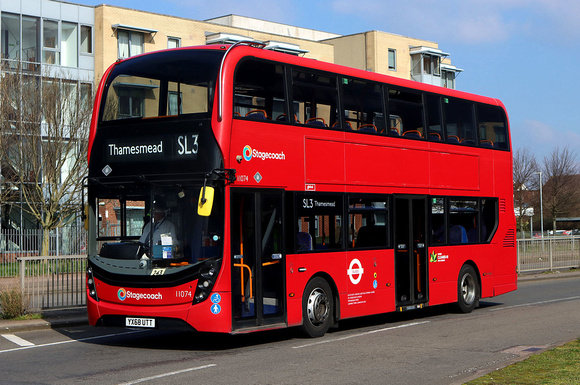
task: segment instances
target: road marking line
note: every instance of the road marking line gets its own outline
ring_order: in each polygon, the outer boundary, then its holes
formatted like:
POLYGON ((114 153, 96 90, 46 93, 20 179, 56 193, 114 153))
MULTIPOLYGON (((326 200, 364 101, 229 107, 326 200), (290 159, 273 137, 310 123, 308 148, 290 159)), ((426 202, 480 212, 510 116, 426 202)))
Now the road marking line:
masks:
POLYGON ((18 351, 28 349, 39 348, 59 345, 71 343, 78 342, 93 340, 111 337, 137 333, 148 331, 149 330, 139 330, 137 331, 133 331, 122 333, 104 335, 70 340, 56 342, 38 345, 26 346, 22 346, 22 347, 4 350, 0 350, 0 354, 10 352, 18 351))
POLYGON ((166 373, 161 374, 149 377, 147 377, 119 384, 120 385, 131 385, 143 382, 154 380, 161 378, 179 374, 188 372, 193 371, 205 369, 217 366, 216 364, 208 364, 210 365, 205 365, 203 366, 185 369, 166 373))
POLYGON ((352 338, 360 337, 376 333, 398 329, 426 324, 432 321, 423 321, 421 322, 415 322, 407 324, 375 330, 370 331, 351 335, 335 339, 328 340, 311 343, 292 347, 294 349, 298 349, 317 345, 346 340, 352 338))
POLYGON ((580 299, 580 296, 573 296, 575 297, 570 297, 558 299, 549 300, 536 302, 521 304, 503 307, 497 308, 489 309, 489 311, 497 311, 515 308, 531 306, 544 304, 549 303, 561 302, 580 299))
POLYGON ((22 347, 30 346, 34 346, 34 344, 13 334, 2 334, 1 336, 10 341, 22 347))

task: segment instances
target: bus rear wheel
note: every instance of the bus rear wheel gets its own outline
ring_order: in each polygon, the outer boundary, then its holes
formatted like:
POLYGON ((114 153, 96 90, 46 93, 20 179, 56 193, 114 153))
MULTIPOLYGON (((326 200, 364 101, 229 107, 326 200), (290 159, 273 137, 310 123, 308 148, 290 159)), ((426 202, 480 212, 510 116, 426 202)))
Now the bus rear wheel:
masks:
POLYGON ((303 316, 303 321, 302 330, 307 335, 314 338, 323 336, 328 330, 333 320, 333 312, 334 306, 331 288, 327 281, 320 277, 314 277, 307 285, 305 289, 302 302, 303 316))
POLYGON ((458 278, 458 300, 457 304, 460 311, 464 313, 471 313, 479 303, 480 293, 480 287, 475 269, 470 265, 464 265, 461 269, 458 278))

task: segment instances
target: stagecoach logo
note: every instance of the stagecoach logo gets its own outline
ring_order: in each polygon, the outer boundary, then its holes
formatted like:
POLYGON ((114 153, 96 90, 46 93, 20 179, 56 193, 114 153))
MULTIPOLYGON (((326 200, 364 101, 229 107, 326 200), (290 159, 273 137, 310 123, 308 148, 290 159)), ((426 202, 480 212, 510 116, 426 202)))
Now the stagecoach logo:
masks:
POLYGON ((243 149, 243 158, 247 161, 249 161, 253 158, 264 160, 285 160, 285 155, 283 151, 278 153, 274 152, 268 152, 260 151, 256 149, 252 149, 248 144, 243 149))
POLYGON ((162 294, 158 292, 159 293, 137 293, 126 290, 124 288, 120 288, 117 293, 118 297, 120 301, 123 301, 128 298, 133 299, 138 301, 142 299, 151 300, 162 300, 163 298, 162 294))
POLYGON ((248 145, 246 145, 243 150, 243 156, 246 161, 250 161, 252 157, 252 148, 248 145))
POLYGON ((361 263, 358 259, 354 258, 350 263, 349 267, 347 271, 347 275, 349 276, 351 282, 355 285, 356 285, 361 281, 364 270, 361 263))

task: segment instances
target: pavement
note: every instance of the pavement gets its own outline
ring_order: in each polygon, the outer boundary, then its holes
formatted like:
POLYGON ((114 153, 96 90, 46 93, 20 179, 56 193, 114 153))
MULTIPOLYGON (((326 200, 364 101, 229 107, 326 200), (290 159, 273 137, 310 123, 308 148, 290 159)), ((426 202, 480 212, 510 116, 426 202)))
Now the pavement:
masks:
MULTIPOLYGON (((67 327, 87 325, 88 321, 87 310, 85 306, 81 307, 54 309, 41 310, 42 319, 24 320, 10 320, 0 319, 0 334, 12 333, 25 331, 63 328, 67 327)), ((532 281, 537 280, 580 277, 580 269, 549 272, 520 274, 518 278, 518 282, 532 281)))

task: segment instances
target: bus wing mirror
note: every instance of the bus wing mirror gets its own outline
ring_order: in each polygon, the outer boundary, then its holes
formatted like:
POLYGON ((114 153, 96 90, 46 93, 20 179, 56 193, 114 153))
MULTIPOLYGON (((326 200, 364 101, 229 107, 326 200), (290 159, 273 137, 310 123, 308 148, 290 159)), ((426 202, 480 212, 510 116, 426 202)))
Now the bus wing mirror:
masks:
POLYGON ((210 216, 212 209, 214 198, 214 187, 204 186, 200 192, 198 204, 198 215, 203 216, 210 216))
POLYGON ((84 223, 84 227, 87 232, 89 229, 89 218, 88 220, 89 212, 89 208, 88 204, 84 206, 83 210, 82 219, 84 223))

